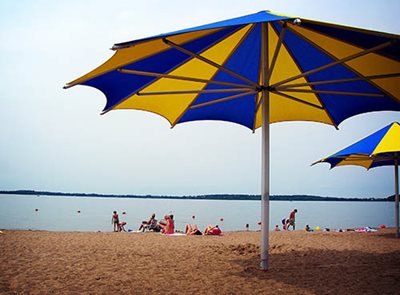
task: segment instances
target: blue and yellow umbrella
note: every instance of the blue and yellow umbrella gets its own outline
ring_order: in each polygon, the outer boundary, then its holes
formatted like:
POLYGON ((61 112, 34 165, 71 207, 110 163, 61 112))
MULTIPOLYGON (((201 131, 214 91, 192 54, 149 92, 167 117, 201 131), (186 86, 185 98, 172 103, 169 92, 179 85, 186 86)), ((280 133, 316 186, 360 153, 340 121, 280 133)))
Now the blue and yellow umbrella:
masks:
POLYGON ((85 75, 67 84, 66 88, 77 85, 93 86, 103 92, 108 100, 102 113, 113 110, 134 109, 153 112, 167 119, 172 127, 180 123, 199 120, 216 120, 232 122, 246 127, 254 131, 262 126, 263 157, 262 194, 262 222, 261 269, 268 269, 269 187, 269 123, 298 120, 320 122, 337 127, 346 118, 362 113, 387 110, 400 111, 400 41, 397 35, 359 29, 261 11, 253 14, 197 27, 114 45, 115 54, 102 65, 85 75))
POLYGON ((399 196, 398 173, 398 167, 400 155, 400 124, 395 122, 347 147, 335 153, 312 164, 313 165, 320 163, 329 163, 332 168, 340 166, 352 165, 356 165, 364 167, 368 169, 383 166, 394 166, 395 170, 395 210, 396 236, 399 237, 399 196))

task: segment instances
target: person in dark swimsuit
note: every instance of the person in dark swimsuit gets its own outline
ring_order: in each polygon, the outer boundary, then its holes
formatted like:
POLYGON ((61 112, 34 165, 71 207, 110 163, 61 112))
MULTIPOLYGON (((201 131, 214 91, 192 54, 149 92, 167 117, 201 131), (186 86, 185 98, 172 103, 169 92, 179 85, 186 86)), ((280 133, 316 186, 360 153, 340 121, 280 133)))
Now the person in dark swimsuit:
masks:
POLYGON ((114 228, 114 232, 118 232, 119 217, 117 213, 117 211, 113 211, 113 213, 111 223, 113 224, 114 228))

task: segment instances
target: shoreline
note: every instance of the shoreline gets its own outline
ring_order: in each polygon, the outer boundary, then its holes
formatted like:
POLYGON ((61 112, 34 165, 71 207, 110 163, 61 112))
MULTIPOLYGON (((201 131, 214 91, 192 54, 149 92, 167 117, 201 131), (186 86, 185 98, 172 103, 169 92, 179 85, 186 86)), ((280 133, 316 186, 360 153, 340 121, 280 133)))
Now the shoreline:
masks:
POLYGON ((390 228, 371 233, 341 232, 307 232, 303 230, 270 232, 270 269, 265 272, 259 270, 260 236, 259 231, 240 231, 224 232, 224 236, 168 236, 155 233, 141 233, 119 234, 112 232, 60 232, 28 230, 6 230, 0 236, 0 248, 2 252, 0 259, 0 294, 26 293, 33 294, 53 293, 72 294, 84 293, 99 294, 114 292, 125 294, 335 294, 395 294, 400 288, 400 240, 394 237, 394 229, 390 228))
MULTIPOLYGON (((160 232, 153 232, 145 231, 145 232, 130 230, 132 231, 126 230, 128 231, 114 232, 113 230, 105 231, 92 231, 70 230, 63 231, 61 230, 39 229, 22 229, 14 228, 10 229, 4 228, 0 228, 0 231, 4 234, 7 232, 38 232, 61 233, 109 233, 132 234, 154 234, 165 235, 160 232)), ((356 228, 349 228, 345 229, 335 229, 323 230, 325 229, 306 231, 305 229, 287 230, 286 231, 281 229, 278 231, 272 230, 274 229, 268 230, 270 234, 274 232, 305 232, 310 234, 315 233, 322 233, 320 232, 329 233, 343 233, 356 232, 356 228)), ((261 231, 260 229, 254 230, 224 230, 221 234, 246 233, 260 233, 261 231)), ((390 227, 380 228, 370 227, 371 229, 375 229, 378 234, 381 231, 388 232, 386 231, 391 231, 395 232, 395 227, 390 227)), ((184 234, 184 231, 176 230, 175 233, 180 234, 184 234)), ((371 231, 367 233, 372 233, 371 231)))
MULTIPOLYGON (((261 201, 261 195, 247 194, 215 194, 193 195, 183 195, 179 196, 169 195, 126 195, 110 194, 88 193, 82 193, 74 192, 76 193, 54 192, 43 191, 25 190, 18 190, 16 191, 0 191, 0 195, 12 195, 44 197, 71 197, 78 198, 82 197, 91 198, 105 198, 128 199, 149 199, 184 200, 214 200, 219 201, 223 200, 230 201, 261 201)), ((270 201, 309 201, 356 202, 394 202, 394 196, 382 197, 332 197, 309 195, 304 194, 300 195, 270 195, 270 201)))

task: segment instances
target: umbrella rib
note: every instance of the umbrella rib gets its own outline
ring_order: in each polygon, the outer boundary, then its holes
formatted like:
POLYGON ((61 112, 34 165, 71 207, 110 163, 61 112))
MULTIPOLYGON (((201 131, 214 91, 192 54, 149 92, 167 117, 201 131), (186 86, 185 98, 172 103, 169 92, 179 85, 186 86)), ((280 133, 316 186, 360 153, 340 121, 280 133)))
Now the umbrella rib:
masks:
POLYGON ((185 94, 193 94, 214 93, 221 93, 238 92, 249 91, 248 89, 238 88, 233 88, 229 89, 219 89, 199 90, 192 90, 172 91, 168 91, 148 92, 137 92, 137 95, 140 96, 160 95, 164 95, 185 94))
MULTIPOLYGON (((322 48, 317 44, 308 38, 293 30, 291 30, 291 32, 297 35, 305 40, 335 60, 337 58, 322 48)), ((367 82, 371 84, 378 89, 384 93, 394 101, 397 103, 398 99, 384 89, 382 88, 371 80, 367 81, 367 82)), ((390 46, 398 42, 398 37, 394 40, 389 41, 386 43, 381 43, 383 44, 377 46, 383 46, 385 47, 375 49, 379 50, 388 46, 390 46), (388 44, 385 46, 383 45, 388 44)), ((354 69, 350 67, 345 64, 342 65, 347 68, 352 72, 354 73, 359 77, 363 77, 363 75, 358 72, 354 69)), ((381 35, 387 37, 388 37, 389 34, 384 34, 386 35, 381 35)), ((396 36, 391 36, 391 38, 395 37, 396 36)), ((375 33, 377 32, 373 32, 371 33, 375 33)))
POLYGON ((367 80, 372 79, 370 80, 376 79, 380 79, 398 77, 400 76, 400 73, 390 73, 392 74, 373 75, 369 76, 359 77, 340 79, 330 80, 311 82, 305 83, 298 83, 283 85, 282 85, 278 87, 282 92, 284 89, 291 88, 302 87, 307 86, 322 85, 338 83, 349 82, 367 80))
MULTIPOLYGON (((179 115, 171 125, 171 127, 172 129, 187 112, 196 100, 197 100, 198 96, 197 94, 187 106, 183 112, 179 115)), ((232 52, 235 52, 238 46, 240 46, 241 43, 242 45, 243 40, 245 40, 250 33, 255 27, 255 25, 251 25, 253 26, 248 30, 237 44, 234 50, 232 50, 231 55, 230 53, 229 57, 233 54, 232 52)), ((216 71, 210 81, 218 74, 218 71, 216 71)), ((251 89, 255 89, 251 86, 247 86, 248 90, 251 89)), ((206 83, 206 85, 202 88, 205 89, 208 85, 208 83, 206 83)), ((228 59, 229 58, 225 59, 228 60, 228 59)), ((238 95, 241 96, 243 95, 238 95)))
MULTIPOLYGON (((255 93, 255 91, 249 91, 247 92, 238 94, 230 96, 220 99, 203 103, 195 105, 191 105, 186 109, 194 109, 210 105, 223 102, 245 96, 251 94, 255 93)), ((171 128, 175 127, 175 126, 181 118, 183 115, 182 113, 182 116, 178 117, 173 123, 171 126, 171 128)))
POLYGON ((269 84, 270 79, 276 63, 278 55, 280 51, 281 45, 282 45, 285 34, 287 27, 286 21, 285 23, 284 21, 283 27, 280 33, 278 41, 275 48, 274 52, 269 69, 267 73, 266 79, 265 79, 267 84, 269 84))
POLYGON ((382 94, 367 93, 353 92, 334 91, 324 90, 318 90, 298 89, 282 89, 278 87, 278 88, 275 89, 279 91, 291 92, 310 93, 332 94, 339 95, 343 95, 360 96, 379 97, 384 97, 384 95, 382 94))
POLYGON ((259 95, 256 95, 255 100, 256 105, 254 115, 253 132, 254 134, 256 127, 256 117, 260 107, 261 107, 262 101, 262 99, 259 99, 259 95))
POLYGON ((248 83, 256 87, 260 87, 261 86, 251 80, 220 65, 200 55, 190 51, 169 40, 165 38, 161 39, 168 45, 188 55, 198 59, 221 70, 226 72, 231 75, 248 83))
MULTIPOLYGON (((349 61, 360 57, 365 55, 379 50, 389 46, 393 44, 395 42, 393 41, 389 41, 384 43, 383 43, 374 47, 362 51, 344 58, 336 60, 335 61, 325 65, 319 67, 302 73, 289 78, 283 80, 272 85, 270 86, 272 87, 276 87, 291 81, 322 71, 326 69, 349 61)), ((307 40, 310 42, 312 41, 307 40)))
POLYGON ((392 157, 386 157, 388 158, 383 157, 381 158, 373 157, 374 162, 382 162, 390 160, 394 160, 394 158, 392 157))
POLYGON ((245 96, 256 93, 256 91, 247 91, 247 92, 234 95, 211 101, 190 106, 189 109, 194 109, 198 108, 215 104, 231 100, 245 96))
MULTIPOLYGON (((323 100, 321 99, 320 95, 316 94, 315 95, 316 97, 326 114, 329 118, 331 122, 331 123, 337 130, 339 129, 336 123, 332 117, 329 111, 325 106, 325 104, 323 100)), ((283 44, 283 45, 286 49, 288 53, 291 57, 293 61, 299 70, 301 73, 302 71, 302 69, 293 55, 292 51, 285 45, 287 44, 283 44)), ((305 76, 304 78, 308 83, 309 81, 309 80, 307 76, 305 76)), ((277 28, 276 28, 272 26, 273 30, 277 33, 277 28)), ((293 98, 296 100, 298 99, 291 96, 287 96, 293 98)), ((319 107, 318 104, 317 107, 319 107)))
POLYGON ((287 94, 277 91, 272 91, 272 93, 279 95, 286 98, 303 104, 316 108, 320 110, 324 110, 324 107, 302 100, 287 94))
POLYGON ((330 157, 329 157, 324 160, 331 158, 342 159, 348 161, 356 161, 354 160, 360 161, 358 160, 372 159, 369 155, 365 154, 349 154, 347 155, 338 156, 330 157))
POLYGON ((342 159, 346 161, 347 162, 371 160, 376 161, 384 161, 391 160, 394 158, 392 157, 376 156, 364 154, 348 154, 350 155, 337 156, 329 157, 322 160, 319 160, 323 162, 329 159, 342 159))
MULTIPOLYGON (((273 57, 272 57, 270 66, 265 79, 266 83, 269 84, 270 79, 275 66, 280 49, 283 43, 284 36, 287 28, 287 24, 284 21, 283 28, 279 34, 279 38, 274 51, 273 57)), ((256 101, 255 114, 256 115, 259 110, 260 106, 261 106, 262 100, 256 97, 256 101)), ((253 134, 255 131, 255 127, 253 127, 253 134)))
POLYGON ((248 89, 252 89, 252 87, 248 85, 226 82, 210 80, 202 79, 198 78, 181 76, 177 75, 163 74, 152 72, 133 70, 124 69, 120 68, 122 69, 118 69, 119 72, 128 74, 139 75, 155 77, 172 79, 176 80, 180 80, 196 82, 202 83, 215 84, 226 86, 242 87, 248 89))

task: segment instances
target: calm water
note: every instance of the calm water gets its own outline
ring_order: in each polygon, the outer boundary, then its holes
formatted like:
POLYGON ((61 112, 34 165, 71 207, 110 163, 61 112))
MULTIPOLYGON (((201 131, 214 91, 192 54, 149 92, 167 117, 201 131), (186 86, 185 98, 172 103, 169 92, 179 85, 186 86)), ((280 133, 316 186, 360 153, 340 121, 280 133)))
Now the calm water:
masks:
MULTIPOLYGON (((258 223, 260 219, 260 201, 171 200, 155 199, 128 199, 80 197, 59 197, 12 195, 0 195, 0 229, 26 229, 60 231, 112 231, 111 219, 112 211, 117 209, 121 220, 127 222, 126 229, 136 230, 142 220, 146 220, 153 211, 159 219, 166 214, 172 213, 175 217, 175 222, 177 230, 184 230, 185 224, 193 221, 191 216, 195 216, 195 221, 201 229, 210 224, 219 224, 224 231, 245 230, 245 225, 249 224, 249 230, 259 230, 258 223)), ((297 208, 296 229, 302 229, 307 223, 312 227, 319 226, 323 228, 327 227, 332 229, 369 226, 378 227, 382 224, 392 227, 394 226, 394 203, 384 202, 349 202, 271 201, 270 206, 270 229, 274 228, 276 223, 281 226, 280 221, 289 214, 292 209, 297 208)))

